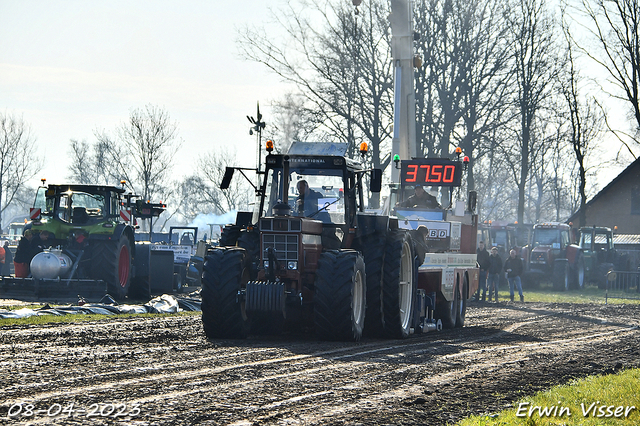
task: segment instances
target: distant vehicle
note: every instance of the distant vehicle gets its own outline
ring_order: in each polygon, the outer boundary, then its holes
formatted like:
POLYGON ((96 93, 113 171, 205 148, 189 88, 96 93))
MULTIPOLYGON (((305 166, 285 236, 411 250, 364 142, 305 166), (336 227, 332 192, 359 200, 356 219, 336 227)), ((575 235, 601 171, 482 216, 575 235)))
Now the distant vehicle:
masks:
POLYGON ((551 281, 555 290, 567 290, 571 288, 582 288, 584 284, 585 272, 585 265, 582 250, 574 240, 574 234, 569 224, 556 222, 547 222, 534 225, 531 244, 523 248, 522 255, 525 265, 524 282, 530 286, 537 286, 540 281, 551 281))
POLYGON ((9 223, 7 239, 10 241, 10 244, 17 244, 22 236, 24 228, 26 224, 19 222, 9 223))
POLYGON ((183 291, 186 283, 188 283, 187 278, 187 272, 189 261, 196 251, 198 227, 170 227, 168 238, 168 244, 154 244, 151 250, 168 250, 173 252, 174 258, 173 285, 173 290, 179 293, 183 291))
POLYGON ((624 271, 628 271, 630 268, 628 256, 619 254, 614 247, 613 233, 610 228, 593 226, 580 228, 580 246, 583 252, 586 276, 588 281, 596 283, 601 289, 606 287, 607 273, 612 270, 624 271))

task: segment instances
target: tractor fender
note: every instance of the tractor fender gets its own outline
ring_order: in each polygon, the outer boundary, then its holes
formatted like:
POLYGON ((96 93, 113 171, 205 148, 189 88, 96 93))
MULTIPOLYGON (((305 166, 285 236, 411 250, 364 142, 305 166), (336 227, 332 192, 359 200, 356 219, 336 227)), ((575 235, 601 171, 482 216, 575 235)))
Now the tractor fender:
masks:
POLYGON ((578 256, 581 252, 581 248, 579 246, 575 245, 571 245, 567 246, 566 253, 566 257, 570 266, 573 267, 576 263, 578 256))
POLYGON ((385 235, 389 229, 389 217, 381 215, 367 214, 358 213, 356 216, 357 226, 357 237, 362 238, 374 234, 385 235))
POLYGON ((131 256, 135 258, 135 239, 134 232, 133 228, 129 225, 124 224, 120 223, 115 228, 113 234, 109 235, 97 234, 90 234, 88 239, 95 240, 111 240, 118 241, 123 234, 126 235, 130 242, 130 247, 132 251, 131 256))

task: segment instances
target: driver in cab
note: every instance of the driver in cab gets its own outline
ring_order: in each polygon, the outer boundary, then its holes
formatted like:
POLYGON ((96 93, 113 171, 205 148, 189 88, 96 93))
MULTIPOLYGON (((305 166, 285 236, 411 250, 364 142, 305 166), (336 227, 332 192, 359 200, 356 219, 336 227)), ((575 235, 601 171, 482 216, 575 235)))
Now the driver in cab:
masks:
POLYGON ((411 208, 416 207, 427 208, 432 209, 441 208, 435 197, 425 191, 422 185, 416 185, 414 194, 404 201, 395 205, 398 207, 407 207, 411 208))
POLYGON ((298 196, 296 200, 296 210, 299 216, 309 216, 317 212, 319 199, 323 198, 323 195, 318 192, 311 189, 306 180, 300 180, 297 184, 298 196))

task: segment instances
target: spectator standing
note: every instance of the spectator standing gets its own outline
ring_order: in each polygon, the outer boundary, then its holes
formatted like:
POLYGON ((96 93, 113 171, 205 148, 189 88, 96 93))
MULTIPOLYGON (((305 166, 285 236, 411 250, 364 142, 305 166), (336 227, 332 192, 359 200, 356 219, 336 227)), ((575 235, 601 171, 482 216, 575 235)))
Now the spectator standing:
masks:
POLYGON ((4 275, 5 263, 5 254, 6 252, 4 246, 0 246, 0 275, 4 275))
POLYGON ((480 268, 479 275, 479 285, 478 290, 476 296, 476 300, 480 300, 485 301, 487 289, 486 287, 488 270, 489 266, 490 258, 489 260, 490 255, 485 246, 484 241, 480 241, 478 245, 477 252, 477 262, 480 268), (480 296, 481 290, 482 292, 482 296, 480 296))
POLYGON ((492 298, 492 292, 496 291, 495 292, 495 302, 498 302, 498 294, 500 274, 502 274, 503 262, 498 252, 498 247, 492 247, 490 257, 489 255, 488 278, 488 282, 489 302, 492 298))
POLYGON ((507 277, 509 284, 510 295, 510 299, 513 303, 514 299, 514 287, 517 286, 520 298, 520 302, 524 302, 524 298, 522 288, 520 275, 522 274, 523 270, 523 263, 521 258, 517 256, 516 252, 513 248, 510 252, 510 255, 505 262, 504 267, 505 272, 507 272, 507 277))
POLYGON ((31 243, 33 239, 33 235, 31 229, 24 230, 23 236, 19 241, 14 259, 15 276, 19 278, 25 278, 29 276, 29 270, 31 258, 33 257, 32 252, 32 247, 31 243))
POLYGON ((7 241, 6 240, 3 247, 5 251, 5 259, 4 266, 2 270, 2 276, 10 276, 11 274, 10 267, 13 261, 13 255, 9 247, 9 242, 7 241))

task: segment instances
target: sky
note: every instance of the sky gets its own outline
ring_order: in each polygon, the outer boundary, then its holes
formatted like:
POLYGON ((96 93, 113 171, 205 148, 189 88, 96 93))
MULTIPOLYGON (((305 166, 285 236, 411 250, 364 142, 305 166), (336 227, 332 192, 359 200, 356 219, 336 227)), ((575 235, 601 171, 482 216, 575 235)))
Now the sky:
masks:
POLYGON ((149 104, 165 109, 177 125, 182 148, 176 157, 175 177, 193 172, 198 154, 223 147, 237 151, 240 157, 250 153, 241 165, 254 166, 256 139, 248 134, 250 125, 245 115, 255 115, 257 100, 268 125, 270 101, 279 97, 286 89, 265 67, 242 59, 235 42, 237 29, 245 25, 260 25, 267 16, 270 2, 247 0, 237 2, 216 0, 128 0, 89 1, 71 0, 0 0, 0 110, 4 113, 19 116, 29 125, 45 162, 44 168, 29 184, 38 186, 40 178, 46 178, 50 184, 68 181, 70 139, 95 141, 94 130, 112 132, 128 119, 131 111, 149 104))
MULTIPOLYGON (((193 172, 199 154, 224 148, 237 152, 239 166, 255 166, 256 138, 250 135, 246 115, 255 115, 256 101, 260 102, 265 121, 269 124, 269 104, 287 91, 287 87, 262 65, 241 59, 236 41, 238 28, 248 25, 260 25, 269 19, 269 8, 277 5, 278 1, 164 0, 93 0, 0 0, 0 111, 19 116, 30 125, 32 134, 37 140, 39 154, 44 158, 44 169, 28 183, 35 188, 43 177, 53 184, 68 181, 70 139, 95 141, 94 130, 112 132, 128 119, 131 111, 150 104, 164 109, 177 124, 182 146, 175 159, 174 176, 179 177, 193 172)), ((600 188, 619 173, 621 167, 604 171, 600 179, 600 188)))

